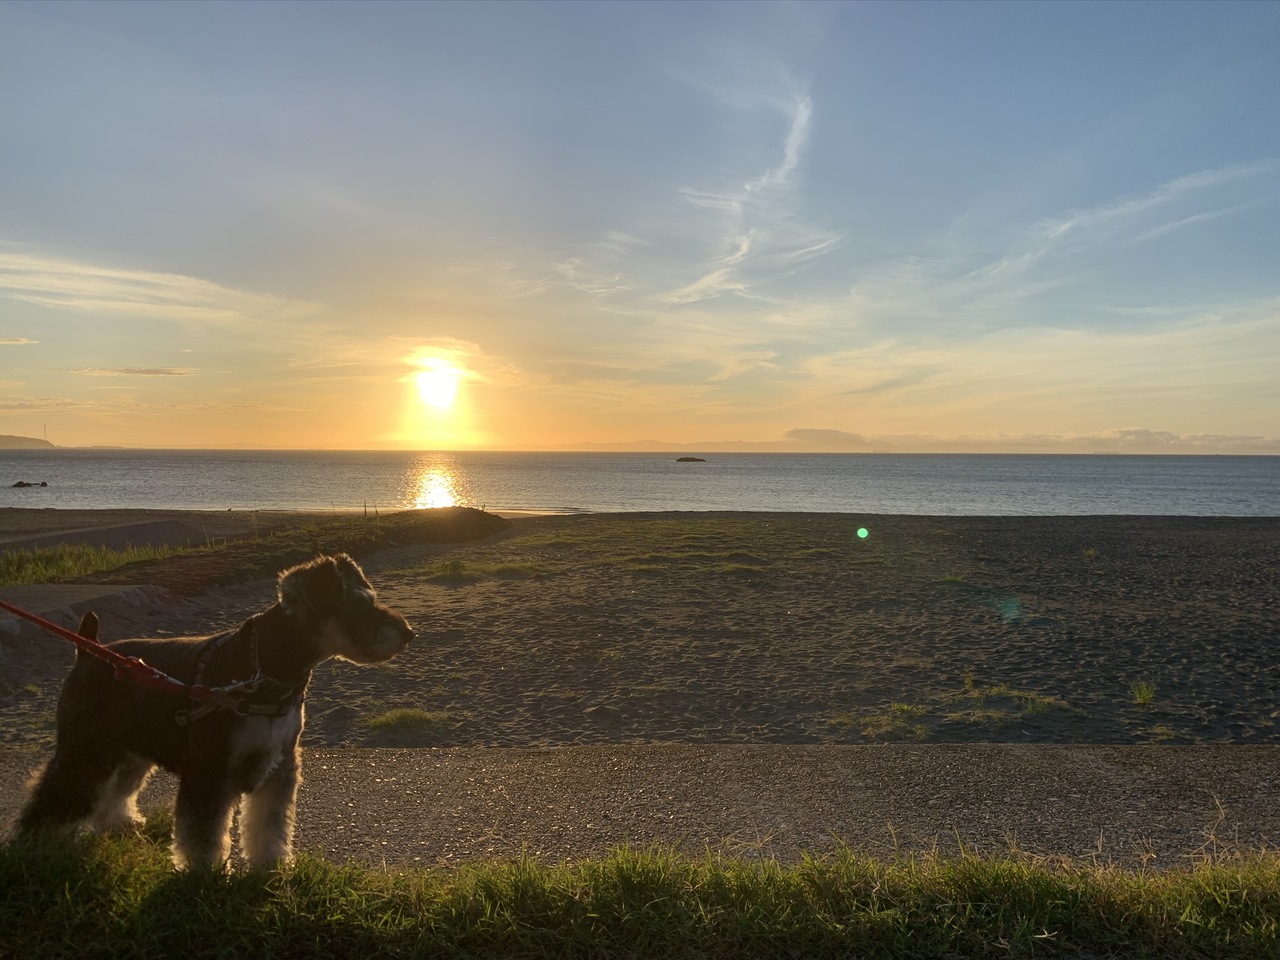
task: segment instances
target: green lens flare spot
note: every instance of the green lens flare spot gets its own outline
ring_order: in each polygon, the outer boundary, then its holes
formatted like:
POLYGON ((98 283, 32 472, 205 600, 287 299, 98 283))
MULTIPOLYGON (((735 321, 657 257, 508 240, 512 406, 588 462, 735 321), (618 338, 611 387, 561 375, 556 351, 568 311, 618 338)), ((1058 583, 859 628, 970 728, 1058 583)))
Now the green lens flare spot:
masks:
POLYGON ((860 527, 857 531, 857 536, 861 539, 866 539, 869 535, 868 529, 864 527, 860 527))

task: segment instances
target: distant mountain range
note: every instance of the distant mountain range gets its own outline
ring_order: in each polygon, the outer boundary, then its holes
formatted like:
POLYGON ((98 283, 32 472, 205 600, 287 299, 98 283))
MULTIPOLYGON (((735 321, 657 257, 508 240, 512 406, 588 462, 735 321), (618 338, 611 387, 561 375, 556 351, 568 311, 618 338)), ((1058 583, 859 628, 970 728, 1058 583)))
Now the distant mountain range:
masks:
POLYGON ((0 449, 21 449, 54 448, 55 445, 46 440, 12 435, 0 435, 0 449))

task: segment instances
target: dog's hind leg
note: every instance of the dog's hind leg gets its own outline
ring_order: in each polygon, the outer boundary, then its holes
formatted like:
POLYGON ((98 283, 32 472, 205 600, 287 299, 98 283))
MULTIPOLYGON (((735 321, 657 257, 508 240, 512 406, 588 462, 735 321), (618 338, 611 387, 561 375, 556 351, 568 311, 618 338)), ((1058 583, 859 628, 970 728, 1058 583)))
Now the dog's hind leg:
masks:
POLYGON ((79 751, 60 749, 36 779, 16 825, 18 835, 30 834, 38 830, 76 826, 92 814, 103 786, 111 777, 116 765, 116 758, 79 751))
POLYGON ((279 863, 287 862, 292 856, 292 838, 294 833, 296 796, 300 781, 300 750, 296 745, 285 751, 278 765, 260 785, 242 799, 240 811, 240 847, 247 861, 255 868, 268 868, 279 863))
POLYGON ((100 789, 97 802, 90 820, 90 826, 96 832, 127 831, 138 827, 144 822, 136 804, 136 798, 154 770, 154 763, 131 753, 126 755, 100 789))
MULTIPOLYGON (((17 834, 24 835, 43 829, 76 826, 93 812, 101 786, 110 777, 119 757, 117 752, 103 748, 92 734, 93 725, 79 725, 80 716, 60 699, 58 711, 58 738, 54 756, 41 770, 34 774, 28 786, 29 795, 15 826, 17 834)), ((95 641, 98 635, 98 617, 89 611, 82 617, 78 629, 79 635, 95 641)), ((78 651, 77 669, 73 669, 69 682, 81 671, 78 651)))

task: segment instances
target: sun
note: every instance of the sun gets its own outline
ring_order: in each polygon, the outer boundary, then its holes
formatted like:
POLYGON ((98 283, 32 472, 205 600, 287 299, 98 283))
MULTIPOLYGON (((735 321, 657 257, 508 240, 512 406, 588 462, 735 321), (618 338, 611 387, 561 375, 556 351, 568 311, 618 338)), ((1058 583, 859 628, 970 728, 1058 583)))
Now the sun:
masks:
POLYGON ((440 410, 447 409, 452 406, 456 395, 458 384, 462 376, 461 371, 440 363, 423 370, 413 376, 419 396, 423 403, 440 410))

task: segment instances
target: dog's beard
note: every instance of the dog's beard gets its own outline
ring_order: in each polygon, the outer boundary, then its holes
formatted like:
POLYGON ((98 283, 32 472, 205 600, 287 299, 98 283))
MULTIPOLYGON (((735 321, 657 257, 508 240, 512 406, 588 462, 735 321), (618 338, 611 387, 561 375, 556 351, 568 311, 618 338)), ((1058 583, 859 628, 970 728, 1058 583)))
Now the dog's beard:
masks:
POLYGON ((364 664, 380 663, 390 659, 403 650, 408 644, 413 634, 392 623, 385 623, 370 636, 360 641, 347 636, 335 625, 331 625, 327 631, 330 648, 336 656, 355 663, 364 664))

